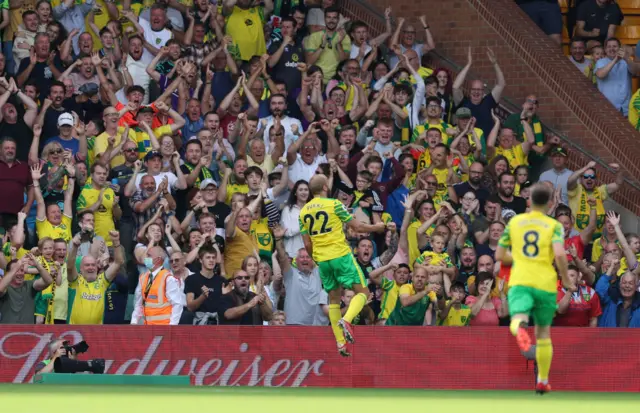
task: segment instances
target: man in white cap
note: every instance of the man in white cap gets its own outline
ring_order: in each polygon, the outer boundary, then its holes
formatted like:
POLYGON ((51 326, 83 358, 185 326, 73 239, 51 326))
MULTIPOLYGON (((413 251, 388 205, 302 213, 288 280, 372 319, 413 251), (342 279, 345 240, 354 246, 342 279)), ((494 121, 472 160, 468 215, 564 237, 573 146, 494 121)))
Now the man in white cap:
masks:
POLYGON ((84 127, 75 128, 78 136, 78 138, 73 136, 74 126, 74 118, 72 114, 68 112, 63 112, 58 118, 57 124, 58 126, 59 135, 50 138, 44 143, 46 145, 52 142, 59 142, 63 148, 72 152, 74 156, 79 152, 87 153, 86 139, 84 135, 84 127), (81 148, 81 140, 83 145, 84 148, 81 148), (82 152, 81 149, 85 149, 82 152))

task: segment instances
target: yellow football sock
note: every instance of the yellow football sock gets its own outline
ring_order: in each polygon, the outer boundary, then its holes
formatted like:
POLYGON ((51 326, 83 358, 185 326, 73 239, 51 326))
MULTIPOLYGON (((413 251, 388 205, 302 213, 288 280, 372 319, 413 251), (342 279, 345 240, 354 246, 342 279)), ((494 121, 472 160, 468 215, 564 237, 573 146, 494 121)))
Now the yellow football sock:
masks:
POLYGON ((332 330, 336 339, 337 343, 342 344, 346 343, 342 329, 338 326, 338 322, 342 317, 340 308, 340 304, 329 304, 329 316, 332 330))
POLYGON ((545 339, 538 339, 536 345, 536 360, 538 367, 538 381, 547 384, 553 353, 553 348, 552 343, 550 337, 545 339))
POLYGON ((361 312, 366 303, 367 299, 366 295, 362 293, 357 293, 352 299, 350 303, 346 313, 343 317, 345 321, 351 323, 356 316, 361 312))
POLYGON ((513 336, 517 336, 518 331, 521 326, 522 322, 522 320, 518 319, 512 319, 510 323, 509 329, 513 336))

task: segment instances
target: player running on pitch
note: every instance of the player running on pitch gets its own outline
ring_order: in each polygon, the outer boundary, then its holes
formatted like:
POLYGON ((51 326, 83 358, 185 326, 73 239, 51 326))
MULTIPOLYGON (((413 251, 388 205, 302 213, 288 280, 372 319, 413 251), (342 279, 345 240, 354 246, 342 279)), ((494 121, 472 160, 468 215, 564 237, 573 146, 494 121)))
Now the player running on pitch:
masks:
POLYGON ((329 192, 328 179, 323 175, 316 175, 309 181, 309 186, 314 198, 301 209, 299 217, 300 230, 304 241, 305 249, 318 265, 323 288, 328 292, 329 300, 329 316, 332 330, 335 336, 340 354, 344 356, 350 356, 346 342, 354 343, 353 328, 351 323, 355 316, 360 313, 367 301, 369 294, 364 275, 360 267, 357 263, 347 242, 343 229, 343 223, 347 223, 351 229, 359 233, 382 232, 386 227, 384 223, 380 223, 373 225, 363 223, 353 218, 339 200, 327 198, 329 192), (345 315, 341 318, 340 304, 341 300, 341 287, 352 289, 357 293, 352 299, 345 315))
POLYGON ((523 352, 530 351, 531 340, 525 328, 528 324, 530 314, 534 316, 536 341, 536 360, 538 367, 538 374, 536 388, 536 393, 543 394, 551 390, 548 380, 553 351, 550 335, 550 327, 556 311, 557 274, 553 266, 554 258, 559 273, 566 288, 571 290, 573 282, 567 276, 568 263, 564 246, 563 227, 558 221, 546 215, 553 192, 545 185, 537 184, 531 188, 532 211, 528 213, 517 215, 510 220, 500 240, 496 253, 496 259, 507 265, 512 265, 508 295, 508 304, 511 318, 510 331, 516 337, 518 345, 523 352))

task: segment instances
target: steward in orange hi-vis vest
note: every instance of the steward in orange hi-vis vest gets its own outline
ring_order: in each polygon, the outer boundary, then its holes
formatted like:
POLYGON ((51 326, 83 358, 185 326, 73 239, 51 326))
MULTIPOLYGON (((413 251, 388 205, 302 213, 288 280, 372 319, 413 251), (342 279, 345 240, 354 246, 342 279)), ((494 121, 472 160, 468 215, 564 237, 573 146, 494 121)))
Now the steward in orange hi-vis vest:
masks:
POLYGON ((140 276, 139 282, 142 289, 143 309, 143 321, 145 325, 169 325, 172 312, 172 305, 166 295, 166 284, 167 278, 172 276, 169 271, 162 269, 152 280, 148 280, 151 274, 150 270, 140 276))

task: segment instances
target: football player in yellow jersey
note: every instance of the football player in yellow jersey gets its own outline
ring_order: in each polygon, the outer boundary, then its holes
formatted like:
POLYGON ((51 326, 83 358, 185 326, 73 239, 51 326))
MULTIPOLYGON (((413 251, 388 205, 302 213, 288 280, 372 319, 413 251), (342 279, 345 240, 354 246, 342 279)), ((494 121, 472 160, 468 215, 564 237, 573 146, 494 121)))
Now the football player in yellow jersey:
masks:
POLYGON ((123 249, 120 244, 120 233, 116 231, 108 231, 114 250, 114 262, 109 265, 103 273, 98 274, 98 263, 92 255, 83 256, 80 263, 80 275, 77 271, 75 263, 77 256, 78 248, 82 242, 82 233, 78 233, 73 237, 68 259, 67 275, 69 284, 68 300, 70 305, 68 324, 102 324, 105 304, 105 295, 109 286, 116 276, 121 266, 125 261, 123 249))
POLYGON ((550 328, 556 311, 557 279, 556 271, 553 266, 554 260, 565 287, 569 290, 575 287, 573 282, 568 276, 568 263, 564 246, 563 227, 559 222, 547 215, 553 193, 547 185, 537 184, 531 188, 531 212, 517 215, 510 220, 500 240, 495 257, 505 265, 512 266, 509 282, 508 302, 511 319, 510 329, 523 353, 530 350, 531 344, 530 337, 525 329, 528 324, 530 313, 534 316, 536 341, 536 359, 538 370, 536 393, 543 394, 549 392, 551 388, 548 382, 548 378, 553 352, 550 336, 550 328))
POLYGON ((329 316, 340 354, 344 356, 350 356, 346 342, 354 343, 353 328, 351 324, 355 316, 359 314, 367 301, 369 294, 364 275, 360 267, 357 263, 347 242, 343 228, 343 223, 347 223, 350 229, 358 233, 381 232, 385 230, 386 225, 382 223, 372 225, 363 223, 353 218, 341 202, 335 199, 327 198, 330 191, 328 179, 325 175, 314 175, 310 181, 309 186, 314 198, 301 209, 299 218, 300 230, 303 237, 305 248, 317 264, 324 289, 329 293, 329 316), (341 317, 340 305, 341 299, 341 287, 352 289, 357 293, 351 301, 345 315, 341 317))

